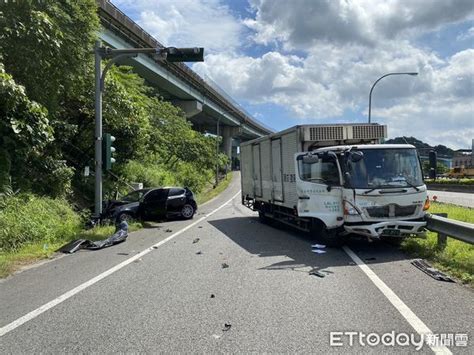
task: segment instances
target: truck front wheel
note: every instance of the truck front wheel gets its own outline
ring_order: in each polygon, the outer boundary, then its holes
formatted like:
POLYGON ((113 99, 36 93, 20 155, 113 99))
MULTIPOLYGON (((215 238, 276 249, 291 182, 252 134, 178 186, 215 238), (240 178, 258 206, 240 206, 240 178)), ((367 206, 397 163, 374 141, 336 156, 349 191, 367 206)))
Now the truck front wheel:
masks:
POLYGON ((326 245, 329 247, 341 247, 345 241, 343 236, 341 236, 338 229, 329 229, 320 221, 315 220, 312 224, 311 233, 312 236, 318 243, 326 245))

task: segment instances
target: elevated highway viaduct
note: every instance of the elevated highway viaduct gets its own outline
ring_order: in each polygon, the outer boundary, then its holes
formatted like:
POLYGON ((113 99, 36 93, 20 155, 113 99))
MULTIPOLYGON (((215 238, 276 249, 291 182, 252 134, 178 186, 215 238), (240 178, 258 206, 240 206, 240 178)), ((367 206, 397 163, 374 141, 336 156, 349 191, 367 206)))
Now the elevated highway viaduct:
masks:
MULTIPOLYGON (((213 85, 206 81, 184 63, 173 63, 157 60, 151 56, 141 54, 136 57, 123 60, 120 64, 129 65, 152 86, 156 87, 162 97, 182 109, 188 120, 192 122, 194 129, 204 133, 216 134, 222 137, 221 151, 231 157, 236 145, 240 142, 260 137, 271 133, 271 129, 258 122, 247 113, 227 95, 213 85)), ((104 44, 113 48, 130 48, 145 47, 160 48, 165 47, 109 1, 105 0, 97 0, 99 15, 102 27, 100 37, 104 44)))

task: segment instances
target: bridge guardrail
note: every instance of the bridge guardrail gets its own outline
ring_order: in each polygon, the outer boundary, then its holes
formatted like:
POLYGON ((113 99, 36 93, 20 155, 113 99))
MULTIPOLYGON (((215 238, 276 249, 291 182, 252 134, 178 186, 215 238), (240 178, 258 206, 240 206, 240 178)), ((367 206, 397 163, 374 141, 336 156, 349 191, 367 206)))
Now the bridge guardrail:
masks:
POLYGON ((436 215, 432 214, 428 214, 426 217, 427 224, 426 228, 434 232, 438 232, 438 247, 443 248, 447 245, 447 237, 448 237, 468 243, 472 245, 474 244, 474 224, 454 220, 447 218, 447 213, 441 213, 436 215))

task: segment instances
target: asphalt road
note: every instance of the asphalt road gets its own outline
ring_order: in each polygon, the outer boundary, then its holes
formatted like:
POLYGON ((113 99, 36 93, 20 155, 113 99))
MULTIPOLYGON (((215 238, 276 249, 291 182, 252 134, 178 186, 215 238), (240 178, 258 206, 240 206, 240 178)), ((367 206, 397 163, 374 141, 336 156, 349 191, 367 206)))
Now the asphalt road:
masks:
POLYGON ((429 190, 428 194, 431 200, 436 195, 436 201, 446 203, 458 205, 466 207, 474 208, 474 194, 470 193, 464 193, 444 191, 433 190, 429 190))
MULTIPOLYGON (((436 281, 412 266, 408 257, 391 245, 355 240, 344 249, 329 249, 323 254, 311 253, 311 239, 299 232, 276 229, 258 222, 256 214, 240 205, 238 174, 228 190, 201 208, 193 221, 178 221, 163 223, 160 228, 145 229, 131 234, 125 243, 99 251, 80 251, 27 270, 0 282, 0 353, 143 352, 215 353, 284 352, 315 353, 384 353, 415 352, 415 347, 408 344, 402 333, 419 340, 419 331, 445 335, 449 338, 457 334, 457 345, 433 350, 457 353, 473 354, 473 326, 474 292, 461 284, 436 281), (372 346, 359 344, 359 334, 397 335, 401 345, 380 344, 372 346), (351 347, 348 335, 333 338, 341 347, 330 347, 330 332, 358 332, 351 347), (310 270, 318 270, 324 277, 309 275, 310 270), (469 337, 466 346, 461 342, 463 333, 469 337)), ((434 353, 425 344, 419 353, 434 353)))

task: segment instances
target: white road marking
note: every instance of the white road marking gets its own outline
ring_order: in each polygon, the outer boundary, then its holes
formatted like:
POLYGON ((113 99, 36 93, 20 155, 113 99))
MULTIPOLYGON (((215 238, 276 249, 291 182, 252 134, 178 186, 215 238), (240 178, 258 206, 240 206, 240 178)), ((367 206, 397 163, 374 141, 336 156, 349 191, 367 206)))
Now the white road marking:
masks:
MULTIPOLYGON (((343 249, 349 256, 361 269, 382 293, 398 311, 402 315, 418 334, 425 336, 425 340, 430 334, 433 335, 433 333, 424 323, 381 279, 348 247, 344 245, 343 249)), ((435 354, 453 354, 446 346, 432 346, 428 344, 435 354)))
POLYGON ((141 258, 145 255, 153 251, 158 247, 168 242, 179 235, 193 227, 220 210, 231 202, 236 197, 240 194, 240 189, 233 197, 216 209, 202 217, 196 221, 168 237, 128 259, 107 270, 104 272, 56 298, 10 323, 1 328, 0 329, 0 338, 23 324, 37 317, 48 310, 54 307, 103 279, 133 262, 141 258))

